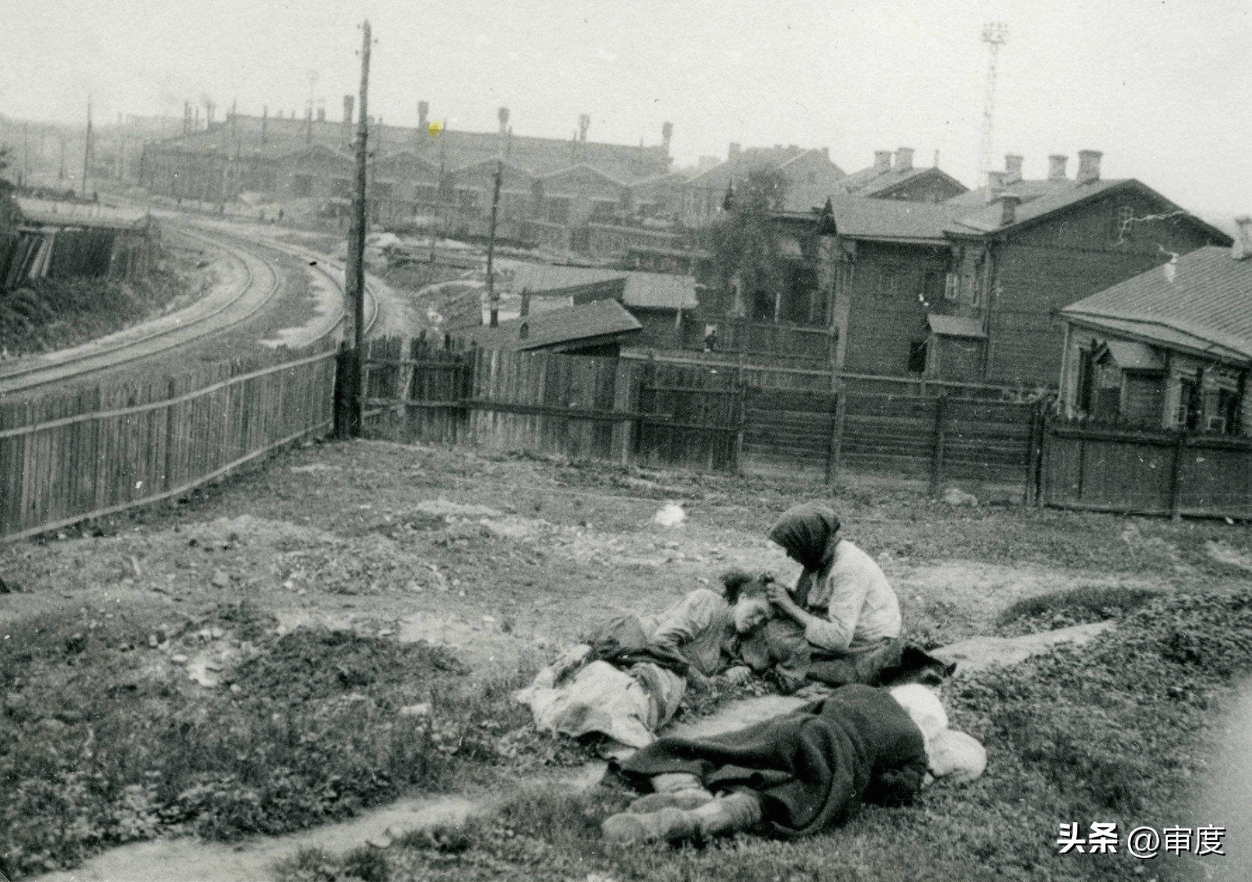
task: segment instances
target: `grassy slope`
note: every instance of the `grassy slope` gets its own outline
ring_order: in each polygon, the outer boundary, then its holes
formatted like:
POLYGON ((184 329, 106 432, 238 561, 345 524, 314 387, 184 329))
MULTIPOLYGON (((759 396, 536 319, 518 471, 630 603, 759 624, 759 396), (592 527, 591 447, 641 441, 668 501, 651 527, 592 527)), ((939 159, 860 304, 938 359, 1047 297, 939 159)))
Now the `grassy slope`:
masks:
POLYGON ((1054 844, 1060 822, 1117 821, 1123 836, 1135 826, 1187 825, 1186 802, 1205 775, 1202 727, 1215 704, 1228 695, 1233 678, 1252 670, 1252 588, 1226 593, 1196 593, 1159 599, 1130 616, 1119 628, 1083 650, 1065 649, 1009 670, 999 670, 962 680, 949 698, 954 726, 976 734, 990 746, 987 775, 965 789, 937 784, 908 809, 864 808, 844 827, 808 841, 783 844, 742 836, 702 848, 606 847, 599 839, 599 821, 626 805, 631 795, 606 787, 581 796, 541 789, 522 794, 498 815, 476 820, 461 831, 409 836, 386 854, 357 853, 340 858, 308 853, 282 867, 282 879, 375 878, 457 880, 606 878, 662 882, 780 880, 872 880, 887 882, 1198 878, 1204 864, 1166 856, 1149 863, 1125 855, 1059 855, 1054 844))
MULTIPOLYGON (((148 509, 70 532, 80 540, 24 543, 5 559, 3 577, 31 590, 30 601, 64 595, 85 608, 6 627, 0 666, 3 724, 20 727, 25 737, 0 743, 0 830, 21 830, 21 856, 13 857, 11 832, 2 849, 7 875, 74 861, 100 847, 166 830, 199 829, 219 836, 301 827, 411 787, 452 786, 392 753, 393 734, 403 748, 422 728, 392 713, 402 703, 457 695, 481 707, 447 743, 487 744, 453 756, 456 775, 495 771, 514 777, 519 766, 575 760, 554 743, 524 735, 525 722, 495 688, 436 669, 388 678, 402 650, 381 638, 342 646, 305 676, 334 673, 336 651, 350 660, 333 694, 298 703, 256 688, 206 697, 169 666, 169 653, 200 646, 189 634, 217 621, 231 639, 275 658, 287 650, 269 624, 263 605, 341 601, 402 611, 424 608, 514 616, 519 640, 542 628, 575 629, 610 603, 652 604, 722 563, 663 562, 697 540, 744 541, 811 487, 716 478, 385 444, 353 444, 298 451, 191 496, 183 506, 148 509), (473 523, 447 524, 413 512, 416 501, 438 497, 495 506, 546 519, 563 530, 594 521, 584 538, 611 539, 633 555, 668 545, 646 524, 660 499, 683 498, 694 524, 656 564, 606 566, 564 557, 542 536, 526 541, 490 536, 473 523), (334 534, 336 545, 306 544, 320 564, 295 598, 283 559, 307 546, 294 538, 269 547, 247 536, 218 548, 186 539, 196 523, 241 514, 334 534), (415 564, 434 561, 449 580, 459 575, 462 591, 407 593, 412 571, 394 570, 398 551, 415 564), (256 627, 239 622, 231 596, 257 603, 256 627), (362 784, 321 791, 322 777, 345 773, 362 784), (237 787, 232 778, 273 770, 258 786, 237 787), (133 605, 91 610, 113 591, 133 605), (218 567, 230 572, 230 587, 207 586, 218 567), (371 702, 364 731, 355 691, 371 702), (163 652, 146 647, 152 633, 172 644, 163 652), (374 770, 385 770, 390 781, 370 790, 374 770), (80 650, 66 645, 79 632, 87 637, 80 650), (325 750, 342 736, 351 750, 325 750), (279 751, 262 763, 255 750, 279 751)), ((838 834, 804 846, 751 842, 728 846, 802 873, 807 867, 867 864, 878 874, 898 864, 930 866, 937 879, 949 863, 973 874, 969 855, 998 848, 1012 857, 991 862, 999 870, 1049 858, 1058 822, 1101 820, 1091 813, 1068 817, 1071 797, 1124 756, 1149 787, 1192 766, 1144 772, 1141 747, 1114 736, 1141 712, 1168 710, 1151 688, 1176 679, 1172 667, 1135 681, 1120 702, 1085 696, 1118 712, 1106 721, 1082 703, 1056 717, 1076 726, 1071 755, 1057 757, 1027 737, 1051 729, 1026 711, 1056 697, 1035 680, 1055 673, 1035 665, 985 687, 1006 692, 949 695, 959 725, 985 738, 992 749, 993 771, 969 792, 933 791, 915 810, 868 812, 838 834), (1084 761, 1068 785, 1049 779, 1048 769, 1084 761), (1085 747, 1112 744, 1111 755, 1085 747)), ((1243 571, 1214 560, 1205 547, 1216 540, 1247 556, 1252 549, 1249 531, 1211 523, 1181 524, 1013 508, 950 509, 905 493, 832 493, 862 544, 899 561, 979 560, 1012 566, 1049 565, 1146 577, 1166 589, 1192 583, 1218 588, 1243 571)), ((581 802, 549 795, 522 799, 508 824, 485 822, 473 848, 451 861, 459 874, 480 860, 499 869, 515 859, 481 844, 499 839, 565 861, 634 873, 711 872, 707 853, 629 855, 635 864, 600 855, 594 829, 609 807, 626 798, 608 791, 581 802)), ((942 586, 928 597, 903 597, 910 625, 944 641, 967 635, 975 618, 969 607, 947 604, 942 586)), ((1059 616, 1087 617, 1093 607, 1134 607, 1125 594, 1085 592, 1058 605, 1027 605, 1014 612, 1047 628, 1059 616)), ((1188 725, 1171 750, 1189 751, 1204 704, 1222 688, 1205 661, 1192 691, 1169 693, 1188 725)), ((432 737, 424 756, 444 757, 432 737)), ((1115 648, 1099 663, 1121 664, 1115 648)))

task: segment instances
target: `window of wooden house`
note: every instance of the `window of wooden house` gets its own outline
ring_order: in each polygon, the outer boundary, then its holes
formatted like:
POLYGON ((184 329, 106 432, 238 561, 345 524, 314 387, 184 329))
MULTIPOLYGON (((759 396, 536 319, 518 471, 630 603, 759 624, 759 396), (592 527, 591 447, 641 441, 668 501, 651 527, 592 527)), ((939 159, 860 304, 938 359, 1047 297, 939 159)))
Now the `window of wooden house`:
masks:
POLYGON ((946 284, 947 278, 946 274, 932 270, 928 270, 923 274, 921 295, 923 303, 927 305, 938 302, 941 297, 946 298, 946 284))
POLYGON ((761 322, 770 322, 774 321, 775 298, 772 292, 764 289, 757 289, 752 293, 751 302, 751 320, 761 322))
POLYGON ((605 200, 597 200, 592 203, 592 210, 590 216, 590 222, 606 224, 611 222, 614 217, 614 213, 617 206, 616 202, 605 200))
POLYGON ((949 272, 944 275, 944 299, 948 301, 954 301, 958 300, 960 292, 960 278, 957 273, 949 272))
POLYGON ((925 338, 910 341, 907 371, 912 374, 920 375, 925 373, 927 368, 928 340, 925 338))
POLYGON ((810 262, 799 260, 787 262, 785 270, 785 294, 782 304, 780 320, 801 324, 812 322, 818 317, 814 315, 817 309, 815 293, 819 287, 817 270, 810 262))
POLYGON ((1214 413, 1209 419, 1208 429, 1228 434, 1238 434, 1240 427, 1240 397, 1235 389, 1221 388, 1216 391, 1214 413))
POLYGON ((1199 428, 1203 407, 1203 397, 1199 377, 1191 378, 1183 377, 1179 379, 1179 395, 1174 420, 1174 425, 1192 430, 1199 428))
POLYGON ((1134 217, 1134 207, 1124 205, 1119 207, 1116 217, 1116 222, 1112 232, 1111 241, 1115 243, 1132 240, 1134 225, 1132 221, 1134 217))
POLYGON ((901 271, 894 267, 882 267, 879 271, 877 290, 877 296, 886 299, 893 299, 898 295, 901 283, 901 271))
POLYGON ((1092 413, 1095 382, 1095 375, 1092 349, 1080 349, 1078 355, 1078 366, 1075 399, 1075 406, 1078 411, 1088 414, 1092 413))
POLYGON ((546 220, 551 223, 565 225, 569 223, 570 213, 570 200, 567 198, 554 197, 546 199, 546 220))
POLYGON ((291 185, 291 193, 294 198, 306 198, 312 196, 313 188, 313 176, 300 174, 292 176, 291 185))

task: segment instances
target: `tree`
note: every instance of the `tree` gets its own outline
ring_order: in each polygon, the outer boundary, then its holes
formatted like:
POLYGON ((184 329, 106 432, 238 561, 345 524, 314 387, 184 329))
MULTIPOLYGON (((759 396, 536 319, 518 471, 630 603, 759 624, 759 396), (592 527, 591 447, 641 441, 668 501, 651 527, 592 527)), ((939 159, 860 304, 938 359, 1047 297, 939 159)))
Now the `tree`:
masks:
POLYGON ((722 291, 737 289, 739 293, 734 311, 741 311, 751 318, 774 320, 779 297, 787 282, 786 259, 782 256, 779 230, 769 214, 784 208, 788 184, 786 177, 776 169, 756 168, 727 192, 725 211, 709 232, 709 248, 713 255, 714 284, 722 291))

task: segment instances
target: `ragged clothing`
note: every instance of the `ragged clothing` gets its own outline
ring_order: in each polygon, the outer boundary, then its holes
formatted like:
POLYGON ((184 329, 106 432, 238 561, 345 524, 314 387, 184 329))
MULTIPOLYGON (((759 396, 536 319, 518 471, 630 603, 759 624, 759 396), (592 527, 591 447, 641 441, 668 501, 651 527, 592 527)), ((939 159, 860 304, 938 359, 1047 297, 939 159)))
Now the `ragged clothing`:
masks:
POLYGON ((648 746, 616 768, 641 791, 649 788, 652 776, 670 773, 696 774, 708 791, 753 792, 760 800, 764 825, 775 837, 790 838, 811 835, 846 820, 851 810, 863 800, 893 805, 909 803, 920 790, 928 768, 923 734, 901 705, 884 690, 861 685, 843 686, 826 698, 791 713, 733 732, 702 739, 665 737, 648 746))
POLYGON ((871 557, 852 543, 838 537, 841 521, 827 506, 808 503, 789 508, 770 531, 769 537, 805 568, 792 593, 797 605, 818 618, 805 627, 805 638, 819 652, 831 655, 862 652, 886 639, 899 638, 902 626, 898 600, 881 569, 871 557))
POLYGON ((618 616, 599 628, 587 643, 574 648, 538 675, 531 686, 514 694, 516 699, 530 706, 538 728, 574 736, 600 732, 630 747, 641 747, 654 741, 654 732, 668 721, 677 710, 686 689, 688 673, 693 670, 710 677, 725 668, 735 636, 732 611, 726 599, 709 589, 696 589, 659 616, 618 616))

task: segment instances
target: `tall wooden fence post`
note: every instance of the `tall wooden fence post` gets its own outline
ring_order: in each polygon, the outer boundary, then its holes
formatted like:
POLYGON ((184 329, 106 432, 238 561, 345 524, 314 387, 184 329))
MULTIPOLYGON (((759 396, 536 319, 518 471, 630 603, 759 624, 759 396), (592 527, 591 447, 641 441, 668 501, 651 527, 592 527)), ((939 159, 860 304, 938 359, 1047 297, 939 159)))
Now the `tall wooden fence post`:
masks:
POLYGON ((1027 465, 1024 483, 1023 503, 1028 506, 1037 500, 1039 493, 1040 463, 1042 446, 1043 424, 1042 401, 1038 401, 1032 406, 1030 416, 1030 428, 1027 455, 1027 465))
POLYGON ((334 433, 337 440, 345 440, 350 437, 354 399, 353 391, 354 387, 353 382, 354 375, 353 366, 357 352, 345 340, 341 345, 336 358, 336 364, 334 390, 334 433))
POLYGON ((1036 508, 1041 508, 1045 505, 1048 491, 1046 475, 1047 477, 1048 448, 1051 442, 1050 424, 1046 411, 1047 404, 1043 401, 1039 401, 1036 418, 1038 430, 1034 455, 1034 494, 1033 501, 1036 508))
POLYGON ((742 371, 741 369, 735 383, 736 394, 736 434, 735 439, 733 473, 738 476, 742 476, 744 472, 743 456, 744 440, 746 424, 746 400, 749 386, 742 380, 742 371))
POLYGON ((938 498, 943 478, 946 441, 945 433, 946 429, 946 420, 947 398, 946 393, 941 393, 935 400, 935 416, 929 492, 932 498, 938 498))
POLYGON ((846 386, 840 378, 835 383, 835 388, 832 398, 831 431, 826 466, 825 483, 829 486, 835 483, 842 464, 842 443, 846 418, 846 386))
POLYGON ((1181 501, 1180 476, 1186 441, 1186 429, 1179 428, 1176 433, 1173 450, 1169 483, 1169 506, 1170 516, 1173 521, 1181 521, 1181 501))

